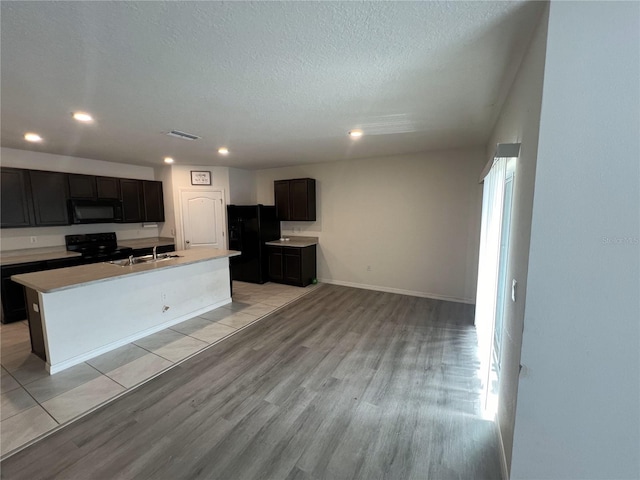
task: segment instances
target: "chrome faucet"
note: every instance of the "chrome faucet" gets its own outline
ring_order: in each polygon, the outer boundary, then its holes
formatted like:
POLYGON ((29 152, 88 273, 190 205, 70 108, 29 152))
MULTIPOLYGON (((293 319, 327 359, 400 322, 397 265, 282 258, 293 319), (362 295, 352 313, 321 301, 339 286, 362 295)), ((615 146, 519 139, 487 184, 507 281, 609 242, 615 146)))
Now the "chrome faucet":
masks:
POLYGON ((134 263, 134 256, 132 255, 130 255, 128 261, 128 265, 133 265, 134 263))
POLYGON ((157 260, 157 246, 154 246, 153 249, 153 260, 157 260))

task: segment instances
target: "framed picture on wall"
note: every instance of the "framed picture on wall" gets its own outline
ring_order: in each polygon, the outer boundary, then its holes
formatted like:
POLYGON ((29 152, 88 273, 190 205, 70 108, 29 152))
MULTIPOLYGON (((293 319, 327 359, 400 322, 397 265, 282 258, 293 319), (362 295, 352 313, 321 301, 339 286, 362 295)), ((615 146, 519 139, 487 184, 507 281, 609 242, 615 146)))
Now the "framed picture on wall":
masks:
POLYGON ((211 185, 211 171, 191 171, 191 185, 211 185))

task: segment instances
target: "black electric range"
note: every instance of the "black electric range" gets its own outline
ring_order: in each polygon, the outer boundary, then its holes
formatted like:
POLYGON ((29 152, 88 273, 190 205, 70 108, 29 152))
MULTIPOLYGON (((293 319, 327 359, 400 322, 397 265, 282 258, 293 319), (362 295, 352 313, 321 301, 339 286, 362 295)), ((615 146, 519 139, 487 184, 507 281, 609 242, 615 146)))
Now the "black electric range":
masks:
POLYGON ((126 258, 133 254, 133 248, 120 246, 117 243, 116 232, 108 232, 106 233, 80 234, 68 235, 65 236, 66 250, 81 253, 84 261, 90 263, 121 259, 126 258))

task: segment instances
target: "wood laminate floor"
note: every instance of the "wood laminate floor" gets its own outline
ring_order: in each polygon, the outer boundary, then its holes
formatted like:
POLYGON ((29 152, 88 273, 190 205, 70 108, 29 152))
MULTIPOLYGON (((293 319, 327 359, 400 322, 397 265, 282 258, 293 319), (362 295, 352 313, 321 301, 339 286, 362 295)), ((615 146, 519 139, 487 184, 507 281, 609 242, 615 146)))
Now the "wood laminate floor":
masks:
POLYGON ((156 376, 202 350, 302 296, 312 292, 319 285, 311 285, 305 288, 272 283, 260 285, 233 281, 233 302, 195 317, 91 359, 51 376, 46 370, 45 362, 31 352, 28 323, 26 321, 0 325, 0 455, 3 460, 41 437, 45 436, 156 376))
POLYGON ((85 479, 306 479, 500 479, 500 468, 495 424, 479 417, 479 383, 476 334, 472 325, 473 307, 461 304, 323 284, 310 294, 206 350, 129 393, 2 462, 2 479, 70 478, 85 479))

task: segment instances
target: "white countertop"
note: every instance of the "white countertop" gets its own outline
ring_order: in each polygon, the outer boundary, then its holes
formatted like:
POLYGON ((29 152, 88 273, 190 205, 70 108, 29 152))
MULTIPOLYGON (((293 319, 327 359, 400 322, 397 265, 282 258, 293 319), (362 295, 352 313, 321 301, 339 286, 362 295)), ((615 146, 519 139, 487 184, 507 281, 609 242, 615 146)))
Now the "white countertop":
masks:
POLYGON ((173 268, 189 264, 240 255, 237 251, 208 248, 198 248, 173 252, 180 257, 153 263, 142 263, 129 266, 122 266, 106 262, 24 274, 15 275, 10 278, 16 282, 40 292, 45 293, 77 287, 83 285, 110 280, 117 277, 137 275, 163 269, 173 268))
POLYGON ((0 254, 0 262, 2 266, 50 260, 57 259, 80 257, 81 253, 71 252, 67 251, 65 246, 57 246, 53 247, 47 247, 24 249, 2 251, 0 254))
POLYGON ((265 241, 265 245, 275 246, 294 247, 302 248, 318 244, 318 237, 294 236, 290 236, 286 235, 282 237, 284 239, 266 242, 265 241))

